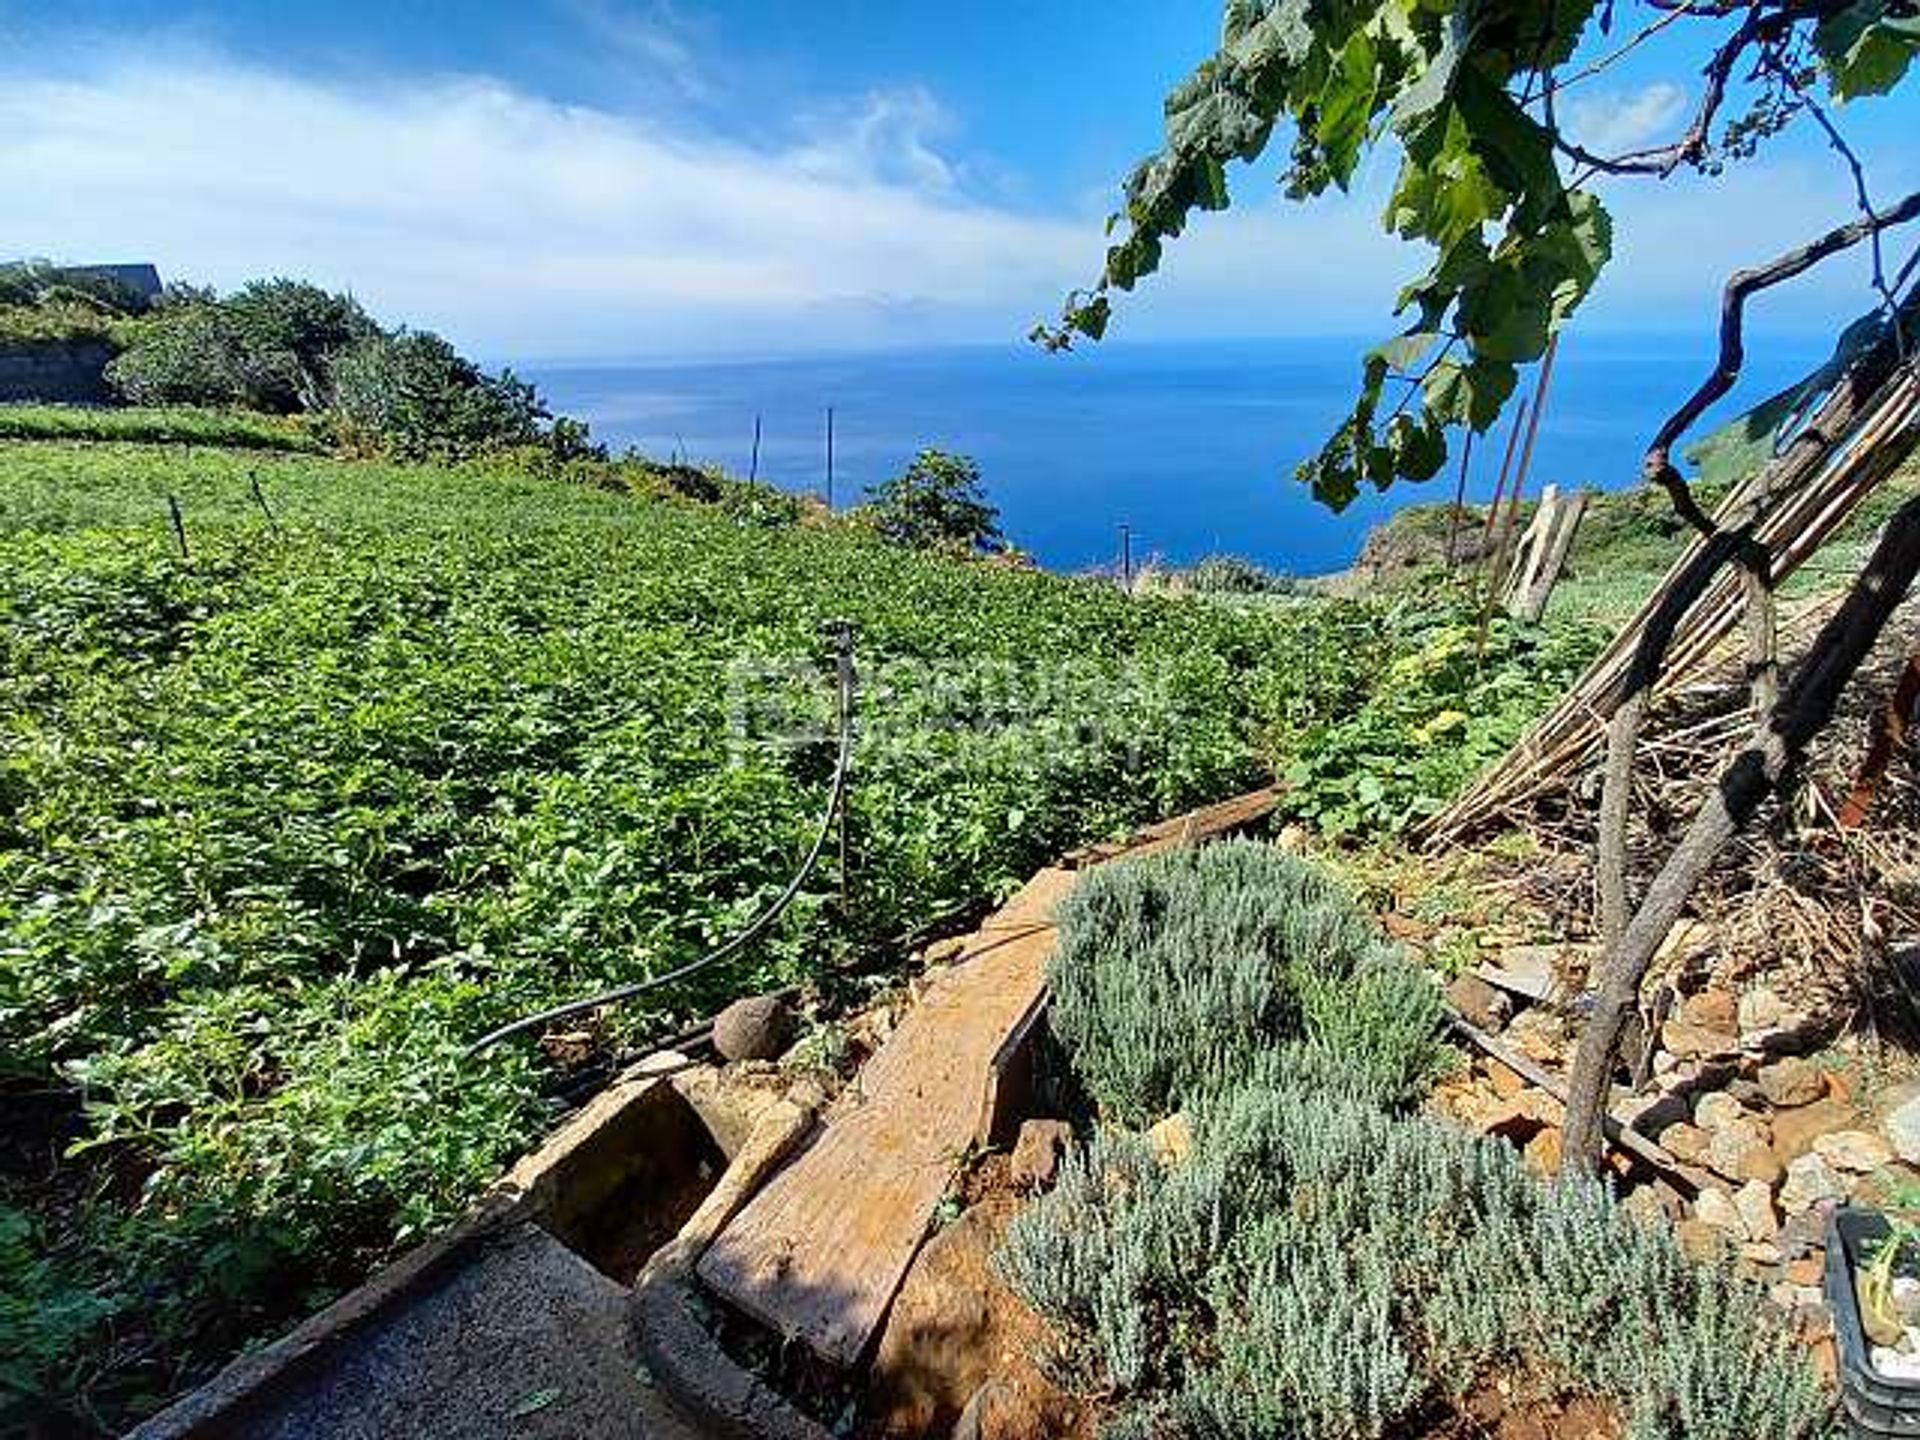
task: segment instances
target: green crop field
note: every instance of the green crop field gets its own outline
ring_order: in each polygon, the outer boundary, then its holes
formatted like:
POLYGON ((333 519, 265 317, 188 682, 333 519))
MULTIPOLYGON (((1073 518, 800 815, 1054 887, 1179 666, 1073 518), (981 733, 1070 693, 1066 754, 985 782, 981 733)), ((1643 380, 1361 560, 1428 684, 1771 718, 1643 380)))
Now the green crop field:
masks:
POLYGON ((0 1103, 0 1353, 13 1403, 110 1426, 176 1392, 244 1342, 283 1327, 470 1200, 551 1119, 554 1067, 530 1040, 467 1063, 465 1043, 516 1014, 680 965, 735 931, 787 882, 817 826, 832 770, 832 689, 822 623, 843 616, 857 626, 861 692, 843 879, 835 851, 773 933, 732 963, 602 1021, 602 1039, 638 1043, 748 990, 829 973, 848 957, 898 954, 901 936, 984 905, 1069 846, 1289 773, 1293 812, 1330 830, 1393 828, 1498 751, 1590 649, 1588 636, 1496 625, 1481 657, 1470 604, 1128 597, 1105 583, 913 552, 735 488, 718 504, 533 478, 512 469, 410 467, 243 450, 19 442, 0 447, 0 1103))
POLYGON ((446 1219, 540 1129, 545 1064, 527 1044, 463 1065, 463 1043, 517 1012, 681 963, 732 931, 785 882, 808 844, 832 767, 821 622, 843 615, 859 626, 863 736, 854 773, 844 896, 836 866, 824 867, 772 937, 731 966, 618 1021, 630 1039, 994 896, 1067 845, 1262 781, 1260 726, 1303 687, 1294 615, 1125 597, 1102 584, 903 552, 850 530, 744 524, 719 508, 476 471, 440 471, 257 453, 21 443, 0 449, 0 1098, 10 1115, 0 1215, 0 1379, 22 1402, 137 1410, 346 1283, 396 1240, 446 1219), (180 500, 189 551, 179 555, 166 496, 180 500))

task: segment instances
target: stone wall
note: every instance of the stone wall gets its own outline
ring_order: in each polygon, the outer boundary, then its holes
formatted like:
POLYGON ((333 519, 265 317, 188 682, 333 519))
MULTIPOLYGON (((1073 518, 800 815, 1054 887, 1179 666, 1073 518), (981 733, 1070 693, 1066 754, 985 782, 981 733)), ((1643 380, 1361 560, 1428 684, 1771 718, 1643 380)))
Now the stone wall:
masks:
POLYGON ((89 404, 111 403, 115 398, 103 375, 115 351, 102 340, 74 341, 23 341, 0 344, 0 402, 47 402, 89 404))

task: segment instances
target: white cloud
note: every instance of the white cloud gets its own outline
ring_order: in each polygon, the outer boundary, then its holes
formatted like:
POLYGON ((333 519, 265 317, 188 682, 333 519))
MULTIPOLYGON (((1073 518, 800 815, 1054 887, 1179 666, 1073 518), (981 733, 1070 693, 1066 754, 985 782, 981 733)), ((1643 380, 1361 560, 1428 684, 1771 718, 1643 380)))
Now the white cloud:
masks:
POLYGON ((881 95, 784 149, 755 149, 693 130, 535 99, 491 80, 447 78, 343 87, 200 57, 130 58, 74 78, 16 76, 0 90, 1 253, 153 257, 168 273, 226 284, 265 272, 293 272, 353 288, 383 313, 445 328, 467 343, 499 353, 634 353, 697 344, 766 351, 811 344, 1007 334, 1078 275, 1093 254, 1098 232, 1069 219, 1027 216, 968 198, 928 137, 941 118, 929 96, 881 95))
MULTIPOLYGON (((717 137, 700 122, 626 116, 538 99, 489 78, 416 77, 345 84, 244 66, 203 50, 113 57, 64 76, 0 69, 0 253, 156 261, 168 275, 225 285, 280 272, 352 289, 381 316, 443 330, 463 346, 494 357, 637 356, 1013 338, 1098 268, 1102 207, 1037 214, 981 198, 969 163, 946 148, 955 123, 926 90, 891 90, 795 122, 787 142, 757 145, 717 137)), ((1167 271, 1124 300, 1115 333, 1128 336, 1386 332, 1393 294, 1427 259, 1379 230, 1391 159, 1376 164, 1351 196, 1287 205, 1265 169, 1237 172, 1235 210, 1201 217, 1169 248, 1167 271)), ((1670 325, 1707 317, 1728 263, 1763 258, 1850 210, 1838 172, 1784 162, 1732 170, 1706 203, 1699 179, 1615 187, 1608 197, 1621 219, 1620 262, 1606 278, 1596 317, 1632 324, 1655 305, 1670 325)))
POLYGON ((1686 105, 1687 95, 1679 86, 1662 80, 1630 92, 1603 91, 1579 95, 1560 106, 1563 123, 1573 139, 1598 155, 1617 155, 1667 138, 1686 105))

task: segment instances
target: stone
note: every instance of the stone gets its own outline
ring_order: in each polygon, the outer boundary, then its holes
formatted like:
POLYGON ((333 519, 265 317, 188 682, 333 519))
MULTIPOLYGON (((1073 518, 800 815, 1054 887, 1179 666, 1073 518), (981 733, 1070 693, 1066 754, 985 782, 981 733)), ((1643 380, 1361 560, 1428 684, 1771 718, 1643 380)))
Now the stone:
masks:
POLYGON ((1824 1279, 1824 1255, 1808 1255, 1787 1261, 1783 1274, 1787 1282, 1800 1287, 1818 1287, 1824 1279))
POLYGON ((1826 1217, 1817 1211, 1811 1210, 1800 1214, 1790 1214, 1782 1223, 1778 1242, 1789 1260, 1795 1260, 1809 1256, 1823 1256, 1826 1233, 1826 1217))
POLYGON ((1811 1104, 1823 1098, 1826 1092, 1825 1076, 1814 1064, 1797 1057, 1788 1057, 1762 1066, 1757 1077, 1759 1086, 1767 1102, 1777 1109, 1811 1104))
POLYGON ((1741 1259, 1755 1266, 1768 1267, 1778 1266, 1782 1258, 1781 1253, 1773 1242, 1761 1240, 1748 1242, 1738 1247, 1741 1259))
MULTIPOLYGON (((1734 1204, 1741 1217, 1748 1235, 1755 1241, 1773 1242, 1779 1233, 1779 1217, 1774 1204, 1771 1186, 1759 1180, 1750 1180, 1734 1194, 1734 1204)), ((1779 1255, 1777 1251, 1773 1260, 1778 1261, 1779 1255)))
POLYGON ((1676 1217, 1674 1212, 1669 1209, 1658 1182, 1637 1186, 1627 1193, 1621 1203, 1621 1208, 1641 1223, 1649 1225, 1666 1222, 1676 1217))
POLYGON ((1722 1189, 1710 1187, 1701 1190, 1695 1200, 1694 1212, 1697 1219, 1737 1241, 1747 1239, 1745 1222, 1732 1196, 1722 1189))
POLYGON ((783 1052, 793 1028, 793 1012, 786 1000, 777 994, 743 997, 722 1010, 713 1023, 712 1038, 716 1051, 728 1062, 774 1059, 783 1052))
POLYGON ((1710 1139, 1708 1132, 1690 1123, 1682 1122, 1667 1126, 1658 1133, 1658 1143, 1678 1160, 1687 1165, 1705 1165, 1710 1139))
POLYGON ((1056 1177, 1060 1161, 1072 1139, 1071 1127, 1064 1121, 1056 1119, 1029 1119, 1021 1125, 1009 1163, 1009 1178, 1014 1185, 1030 1188, 1043 1188, 1051 1185, 1056 1177))
POLYGON ((1559 973, 1561 952, 1559 947, 1548 945, 1522 945, 1505 949, 1497 963, 1483 963, 1478 968, 1478 974, 1492 984, 1530 1001, 1550 1003, 1558 999, 1563 988, 1559 973))
POLYGON ((1738 1050, 1738 1038, 1731 1032, 1704 1027, 1683 1019, 1669 1019, 1661 1026, 1661 1044, 1666 1051, 1682 1058, 1713 1057, 1731 1054, 1738 1050))
POLYGON ((1893 1149, 1878 1136, 1868 1131, 1855 1129, 1829 1133, 1814 1139, 1813 1150, 1836 1170, 1859 1174, 1870 1174, 1893 1160, 1893 1149))
POLYGON ((1538 1008, 1522 1010, 1509 1027, 1509 1037, 1529 1059, 1546 1066, 1557 1066, 1566 1061, 1568 1046, 1564 1023, 1550 1011, 1538 1008))
POLYGON ((1806 1154, 1789 1163, 1779 1197, 1781 1206, 1788 1215, 1805 1214, 1822 1201, 1838 1202, 1845 1199, 1845 1189, 1824 1158, 1817 1154, 1806 1154))
POLYGON ((875 1415, 887 1435, 949 1435, 962 1415, 969 1414, 980 1438, 1073 1434, 1078 1406, 1039 1374, 1038 1363, 1054 1344, 1045 1323, 1003 1285, 991 1263, 1017 1202, 1005 1193, 979 1203, 929 1237, 907 1273, 887 1317, 870 1371, 875 1415), (1031 1412, 1026 1424, 1010 1423, 1017 1412, 1031 1412), (975 1403, 984 1386, 996 1392, 975 1403))
POLYGON ((1753 1120, 1740 1120, 1722 1125, 1710 1132, 1706 1163, 1710 1169, 1733 1181, 1761 1181, 1770 1186, 1781 1177, 1782 1167, 1773 1153, 1765 1127, 1753 1120))
POLYGON ((1563 1149, 1562 1132, 1558 1126, 1548 1125, 1527 1142, 1523 1151, 1523 1160, 1535 1173, 1544 1177, 1551 1177, 1559 1172, 1563 1149))
POLYGON ((1861 1115, 1852 1105, 1832 1098, 1828 1098, 1807 1105, 1775 1112, 1770 1121, 1775 1153, 1784 1165, 1812 1151, 1815 1143, 1822 1135, 1861 1128, 1861 1115))
POLYGON ((1696 1103, 1694 1113, 1695 1124, 1709 1132, 1730 1124, 1747 1121, 1750 1117, 1744 1106, 1734 1097, 1723 1092, 1716 1091, 1702 1095, 1696 1103))
POLYGON ((1144 1137, 1152 1153, 1162 1166, 1170 1167, 1183 1163, 1191 1154, 1194 1143, 1191 1123, 1184 1113, 1174 1113, 1149 1128, 1144 1137))
POLYGON ((1486 1134, 1498 1136, 1522 1147, 1544 1128, 1559 1123, 1562 1111, 1557 1103, 1538 1091, 1526 1090, 1509 1100, 1500 1102, 1484 1111, 1479 1116, 1479 1128, 1486 1134))
POLYGON ((1514 1070, 1499 1061, 1489 1059, 1486 1066, 1488 1078, 1495 1093, 1502 1100, 1511 1100, 1528 1088, 1528 1082, 1514 1070))
POLYGON ((695 1068, 696 1062, 678 1050, 667 1049, 652 1053, 634 1064, 626 1074, 631 1077, 646 1077, 660 1075, 670 1075, 695 1068))
POLYGON ((1736 1032, 1738 1021, 1738 1003, 1731 994, 1721 989, 1709 989, 1688 998, 1682 1008, 1682 1016, 1687 1023, 1703 1029, 1731 1035, 1736 1032))
POLYGON ((1724 1253, 1728 1242, 1727 1232, 1700 1219, 1684 1219, 1675 1223, 1674 1229, 1676 1238, 1683 1252, 1694 1261, 1704 1263, 1715 1259, 1724 1253))
POLYGON ((1512 998, 1474 973, 1463 973, 1450 982, 1446 990, 1447 1000, 1473 1025, 1492 1034, 1503 1028, 1513 1012, 1512 998))
POLYGON ((1894 1097, 1882 1120, 1882 1132, 1901 1159, 1912 1164, 1920 1164, 1920 1092, 1901 1100, 1894 1097))
POLYGON ((1763 986, 1747 992, 1738 1004, 1738 1026, 1744 1043, 1758 1047, 1773 1039, 1798 1029, 1804 1022, 1804 1017, 1791 1007, 1773 989, 1763 986))

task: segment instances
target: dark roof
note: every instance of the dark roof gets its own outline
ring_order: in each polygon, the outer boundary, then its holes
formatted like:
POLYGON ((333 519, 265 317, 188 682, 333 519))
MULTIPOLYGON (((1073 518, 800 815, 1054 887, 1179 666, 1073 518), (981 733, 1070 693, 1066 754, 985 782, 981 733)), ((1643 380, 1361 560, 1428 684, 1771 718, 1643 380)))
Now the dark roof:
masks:
POLYGON ((68 265, 59 267, 67 275, 94 277, 112 280, 142 299, 151 300, 162 294, 163 286, 157 267, 150 263, 115 263, 103 264, 68 265))

